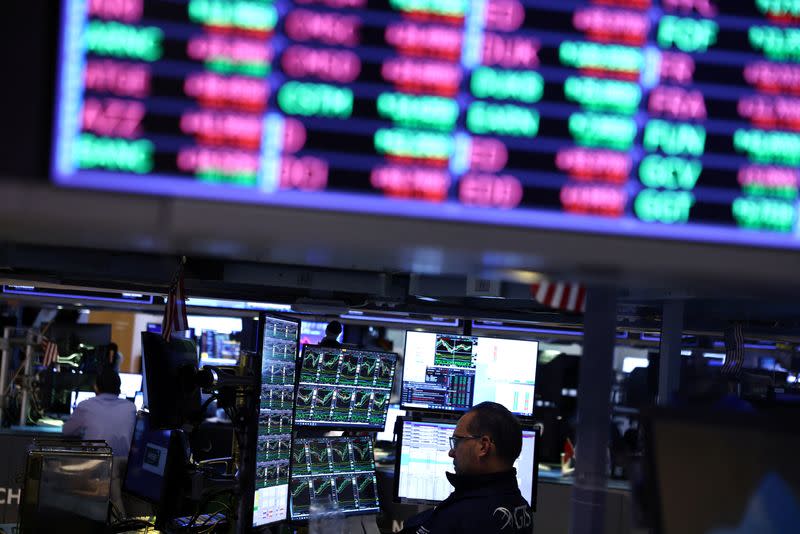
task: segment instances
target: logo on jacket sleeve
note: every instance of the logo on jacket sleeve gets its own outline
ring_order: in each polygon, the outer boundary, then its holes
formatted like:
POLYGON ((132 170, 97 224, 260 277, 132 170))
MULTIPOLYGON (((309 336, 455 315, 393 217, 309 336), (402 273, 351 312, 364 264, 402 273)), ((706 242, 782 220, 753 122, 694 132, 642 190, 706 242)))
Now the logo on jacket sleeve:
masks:
POLYGON ((531 518, 529 508, 525 505, 514 508, 513 513, 508 509, 503 507, 499 507, 494 510, 492 517, 496 517, 502 522, 501 531, 510 526, 520 529, 526 528, 531 526, 531 518))

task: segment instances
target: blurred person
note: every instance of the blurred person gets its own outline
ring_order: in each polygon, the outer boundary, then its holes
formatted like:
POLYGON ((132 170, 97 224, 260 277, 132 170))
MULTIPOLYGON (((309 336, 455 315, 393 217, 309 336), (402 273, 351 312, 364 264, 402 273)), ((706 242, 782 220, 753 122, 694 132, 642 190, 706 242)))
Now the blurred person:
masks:
POLYGON ((103 363, 106 365, 111 366, 116 373, 120 373, 120 367, 123 360, 123 354, 119 351, 117 343, 112 342, 108 346, 107 360, 103 363))
POLYGON ((337 340, 343 331, 343 325, 338 321, 334 320, 329 323, 326 328, 326 332, 325 336, 319 344, 320 346, 330 348, 341 348, 342 344, 337 340))
POLYGON ((441 534, 445 533, 488 534, 508 534, 531 533, 533 529, 533 517, 529 504, 521 495, 513 465, 522 449, 522 429, 516 417, 505 407, 493 402, 484 402, 475 406, 460 418, 451 438, 449 455, 453 460, 455 474, 445 473, 454 490, 449 497, 433 509, 421 513, 406 520, 402 534, 441 534))
POLYGON ((73 413, 63 426, 62 433, 66 436, 74 436, 86 440, 104 440, 113 450, 113 466, 111 486, 111 501, 123 516, 125 515, 121 494, 122 479, 125 472, 136 419, 136 410, 134 404, 128 400, 119 398, 121 383, 119 375, 109 366, 105 366, 98 373, 94 387, 96 396, 85 400, 78 404, 73 413))

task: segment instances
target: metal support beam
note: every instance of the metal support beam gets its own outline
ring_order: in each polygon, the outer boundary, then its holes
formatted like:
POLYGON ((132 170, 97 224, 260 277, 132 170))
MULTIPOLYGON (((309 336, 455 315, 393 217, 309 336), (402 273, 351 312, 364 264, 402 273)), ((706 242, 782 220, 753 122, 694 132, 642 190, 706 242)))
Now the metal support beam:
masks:
POLYGON ((24 372, 22 394, 20 405, 20 413, 19 426, 26 426, 30 400, 30 386, 32 379, 34 351, 34 344, 36 340, 36 335, 33 329, 29 329, 26 338, 24 372))
POLYGON ((11 357, 12 348, 11 345, 11 338, 14 331, 14 327, 5 327, 4 329, 3 338, 4 342, 2 346, 2 356, 0 360, 0 427, 2 427, 3 417, 6 407, 8 373, 11 357))
POLYGON ((576 457, 576 475, 573 489, 570 534, 602 534, 605 526, 605 508, 607 493, 609 426, 610 422, 610 399, 616 327, 616 289, 598 287, 589 289, 586 300, 586 310, 584 318, 584 343, 580 366, 578 390, 576 457))
POLYGON ((679 387, 680 383, 681 350, 682 346, 682 334, 684 314, 684 303, 680 300, 667 300, 663 304, 659 365, 659 377, 657 403, 662 406, 668 404, 679 387))

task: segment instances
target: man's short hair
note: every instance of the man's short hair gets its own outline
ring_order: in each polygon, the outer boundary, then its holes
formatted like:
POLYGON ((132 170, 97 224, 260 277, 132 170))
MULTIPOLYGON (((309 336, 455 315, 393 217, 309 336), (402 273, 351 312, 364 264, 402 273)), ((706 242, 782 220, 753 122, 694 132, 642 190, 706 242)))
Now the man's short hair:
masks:
POLYGON ((112 342, 108 344, 108 347, 109 351, 113 351, 114 353, 118 352, 118 346, 116 343, 112 342))
POLYGON ((520 454, 522 446, 522 430, 519 421, 507 408, 500 404, 494 402, 486 401, 476 405, 468 412, 474 414, 467 428, 468 432, 473 435, 488 435, 494 443, 499 457, 510 464, 514 462, 520 454))
POLYGON ((342 333, 343 329, 342 324, 338 321, 333 320, 329 323, 326 328, 326 335, 336 338, 342 333))
POLYGON ((103 366, 98 374, 96 378, 96 384, 97 388, 100 393, 108 393, 118 395, 120 394, 121 384, 121 379, 115 370, 109 366, 103 366))

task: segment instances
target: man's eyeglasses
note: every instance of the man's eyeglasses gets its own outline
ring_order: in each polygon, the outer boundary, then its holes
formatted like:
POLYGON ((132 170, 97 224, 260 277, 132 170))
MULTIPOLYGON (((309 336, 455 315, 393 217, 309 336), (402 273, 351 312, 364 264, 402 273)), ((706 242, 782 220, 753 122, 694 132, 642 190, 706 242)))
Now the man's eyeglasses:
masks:
POLYGON ((479 439, 483 436, 479 435, 458 436, 452 435, 454 436, 449 437, 449 442, 451 449, 455 449, 458 445, 460 441, 470 439, 479 439))

